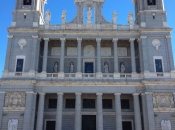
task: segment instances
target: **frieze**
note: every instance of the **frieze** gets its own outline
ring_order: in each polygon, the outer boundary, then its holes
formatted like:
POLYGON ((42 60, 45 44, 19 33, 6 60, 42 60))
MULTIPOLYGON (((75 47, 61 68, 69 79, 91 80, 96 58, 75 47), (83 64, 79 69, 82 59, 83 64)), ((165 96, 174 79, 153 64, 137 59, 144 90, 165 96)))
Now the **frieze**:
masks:
POLYGON ((4 107, 7 108, 14 110, 22 108, 26 107, 25 106, 26 95, 25 92, 7 92, 5 96, 5 102, 4 107))
POLYGON ((167 81, 162 80, 148 81, 144 80, 141 82, 145 85, 160 85, 158 86, 163 85, 161 86, 167 85, 165 86, 170 85, 171 85, 175 86, 175 80, 165 80, 167 81))
POLYGON ((153 93, 153 104, 154 108, 166 109, 169 108, 174 108, 174 100, 173 93, 153 93))
POLYGON ((139 82, 68 82, 64 81, 66 82, 39 82, 34 85, 37 86, 129 86, 127 85, 132 86, 144 86, 139 82))
POLYGON ((0 80, 0 84, 3 85, 32 85, 36 83, 36 81, 34 80, 0 80))

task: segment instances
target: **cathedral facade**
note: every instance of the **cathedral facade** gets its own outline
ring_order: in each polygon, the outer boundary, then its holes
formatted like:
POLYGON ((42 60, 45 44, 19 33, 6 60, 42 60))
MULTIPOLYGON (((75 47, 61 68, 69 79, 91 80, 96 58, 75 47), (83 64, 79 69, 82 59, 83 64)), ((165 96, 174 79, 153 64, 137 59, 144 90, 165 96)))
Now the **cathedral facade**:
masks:
POLYGON ((175 130, 175 73, 171 42, 171 28, 168 27, 163 0, 133 0, 135 7, 135 20, 132 12, 128 12, 128 24, 117 24, 117 13, 115 10, 112 15, 112 22, 108 22, 103 16, 102 11, 104 0, 74 0, 77 8, 77 14, 71 22, 66 22, 66 17, 67 13, 64 9, 61 16, 62 23, 54 25, 50 24, 51 18, 51 11, 44 12, 44 7, 47 0, 16 0, 16 4, 11 25, 8 29, 8 41, 5 65, 2 78, 0 80, 0 129, 3 130, 161 130, 175 130))

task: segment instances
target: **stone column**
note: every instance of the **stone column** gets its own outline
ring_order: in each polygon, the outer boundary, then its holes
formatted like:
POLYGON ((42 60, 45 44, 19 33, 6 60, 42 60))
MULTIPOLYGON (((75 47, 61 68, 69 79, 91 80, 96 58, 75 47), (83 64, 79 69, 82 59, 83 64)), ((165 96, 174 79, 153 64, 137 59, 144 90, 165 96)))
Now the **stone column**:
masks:
POLYGON ((77 73, 81 73, 81 50, 82 38, 77 38, 78 43, 77 54, 77 73))
POLYGON ((13 38, 13 35, 9 36, 8 37, 8 42, 6 54, 5 64, 4 68, 4 72, 9 72, 9 66, 10 62, 11 58, 10 60, 11 55, 11 51, 13 38))
POLYGON ((148 58, 148 56, 147 52, 148 54, 147 45, 147 39, 146 41, 147 37, 148 36, 142 36, 140 37, 140 41, 142 52, 142 57, 143 55, 142 59, 143 65, 143 69, 144 73, 148 73, 149 71, 148 65, 149 61, 148 58))
POLYGON ((81 124, 82 120, 81 117, 82 117, 81 112, 81 93, 76 93, 76 100, 75 113, 75 130, 81 130, 81 124))
POLYGON ((5 92, 0 92, 0 130, 2 126, 2 120, 3 114, 3 110, 5 97, 5 92))
POLYGON ((153 96, 152 98, 153 93, 151 92, 147 92, 145 93, 146 95, 146 102, 145 102, 147 105, 147 109, 148 123, 148 130, 155 130, 155 121, 154 117, 153 102, 153 96))
POLYGON ((141 115, 140 108, 139 97, 139 93, 135 93, 133 94, 134 104, 134 112, 135 126, 135 130, 142 130, 141 121, 141 115))
POLYGON ((100 78, 102 77, 101 70, 101 38, 98 38, 96 39, 97 43, 97 68, 96 66, 97 70, 96 73, 97 71, 97 77, 100 78))
POLYGON ((115 106, 116 120, 116 130, 122 130, 122 118, 121 105, 121 98, 120 97, 121 93, 116 93, 114 94, 115 96, 115 106))
POLYGON ((97 95, 97 115, 96 120, 97 124, 96 127, 97 125, 97 130, 103 130, 103 113, 102 100, 102 95, 104 94, 100 93, 95 94, 97 95))
POLYGON ((39 93, 39 103, 38 108, 37 119, 36 130, 43 130, 43 123, 44 109, 44 105, 45 97, 45 93, 39 93))
POLYGON ((33 101, 32 114, 32 119, 31 126, 31 130, 34 130, 35 119, 36 105, 36 101, 37 93, 33 93, 33 101))
POLYGON ((143 93, 141 94, 142 98, 142 112, 143 118, 144 130, 148 130, 148 119, 146 111, 147 112, 146 100, 145 93, 143 93))
POLYGON ((43 59, 42 71, 43 73, 47 73, 47 62, 48 50, 48 46, 49 38, 44 38, 45 42, 44 41, 44 46, 43 59))
POLYGON ((26 92, 26 101, 24 115, 23 130, 31 130, 32 116, 31 117, 32 114, 32 110, 34 109, 32 109, 34 104, 33 103, 33 92, 26 92))
POLYGON ((131 37, 130 42, 131 56, 131 63, 132 69, 132 73, 136 73, 136 65, 135 54, 134 41, 136 39, 132 38, 131 37))
POLYGON ((114 73, 118 73, 119 72, 118 59, 118 44, 117 46, 118 39, 116 38, 113 39, 114 55, 114 73))
POLYGON ((56 130, 62 130, 62 116, 63 102, 63 93, 58 93, 57 106, 56 119, 56 130))
MULTIPOLYGON (((31 52, 32 52, 31 55, 31 60, 30 58, 31 62, 31 67, 30 65, 31 69, 30 67, 30 72, 35 73, 36 69, 36 66, 37 62, 35 61, 37 61, 36 57, 38 52, 40 51, 36 49, 38 49, 38 36, 32 36, 33 40, 31 52)), ((37 58, 39 58, 38 56, 37 58)))
POLYGON ((60 62, 60 71, 58 72, 63 73, 64 73, 64 59, 65 47, 65 43, 66 39, 64 38, 60 38, 61 42, 61 49, 60 62))
POLYGON ((167 52, 169 59, 169 66, 171 70, 169 71, 173 71, 174 69, 174 65, 173 56, 172 47, 171 40, 171 36, 166 36, 167 40, 167 45, 168 51, 167 49, 168 53, 167 52))

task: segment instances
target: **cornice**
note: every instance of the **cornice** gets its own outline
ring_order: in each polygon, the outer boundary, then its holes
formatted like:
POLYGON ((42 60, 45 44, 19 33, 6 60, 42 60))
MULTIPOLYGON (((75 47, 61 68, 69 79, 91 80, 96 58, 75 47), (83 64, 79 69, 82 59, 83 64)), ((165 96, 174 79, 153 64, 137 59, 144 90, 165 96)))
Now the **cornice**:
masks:
POLYGON ((40 29, 38 28, 17 28, 9 27, 11 28, 7 28, 8 32, 39 32, 40 29))
POLYGON ((147 28, 139 28, 139 32, 171 32, 172 30, 172 28, 155 28, 153 29, 154 28, 147 29, 149 28, 145 29, 147 28))

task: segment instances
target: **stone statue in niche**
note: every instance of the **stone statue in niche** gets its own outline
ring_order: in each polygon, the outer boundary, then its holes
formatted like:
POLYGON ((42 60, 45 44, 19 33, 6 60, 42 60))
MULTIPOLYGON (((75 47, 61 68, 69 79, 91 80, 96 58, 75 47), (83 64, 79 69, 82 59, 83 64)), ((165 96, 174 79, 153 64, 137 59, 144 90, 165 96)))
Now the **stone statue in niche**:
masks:
POLYGON ((23 3, 24 1, 24 5, 31 5, 31 0, 24 0, 23 3))
POLYGON ((92 8, 90 7, 88 7, 87 16, 87 24, 92 24, 92 8))
POLYGON ((121 73, 125 73, 126 69, 124 63, 122 61, 120 64, 120 69, 121 73))
POLYGON ((162 109, 170 108, 174 107, 174 102, 173 98, 174 100, 173 95, 172 93, 154 93, 153 96, 153 102, 154 108, 164 108, 162 109))
POLYGON ((161 123, 161 129, 164 130, 171 130, 171 122, 168 120, 162 120, 161 123))
POLYGON ((61 18, 62 20, 62 24, 65 24, 66 22, 66 15, 67 13, 65 9, 64 11, 63 9, 61 18))
POLYGON ((148 5, 156 5, 156 0, 148 0, 148 5))
POLYGON ((45 24, 48 25, 50 24, 51 16, 51 14, 49 10, 47 10, 45 14, 45 24))
POLYGON ((74 73, 74 66, 72 61, 70 64, 70 73, 74 73))
POLYGON ((132 25, 134 24, 133 19, 133 13, 131 12, 129 12, 128 17, 128 22, 131 26, 132 25))
POLYGON ((24 92, 8 92, 7 94, 6 92, 5 101, 5 107, 16 109, 18 108, 25 107, 25 100, 26 96, 24 92))
POLYGON ((112 20, 113 24, 117 24, 117 16, 118 16, 116 11, 114 11, 113 14, 113 19, 112 20))
POLYGON ((109 67, 107 61, 104 66, 104 69, 105 73, 109 73, 109 67))
POLYGON ((54 73, 58 73, 58 62, 55 62, 54 65, 53 69, 54 73))
POLYGON ((18 120, 16 119, 10 119, 8 122, 8 130, 17 130, 18 124, 18 120))

